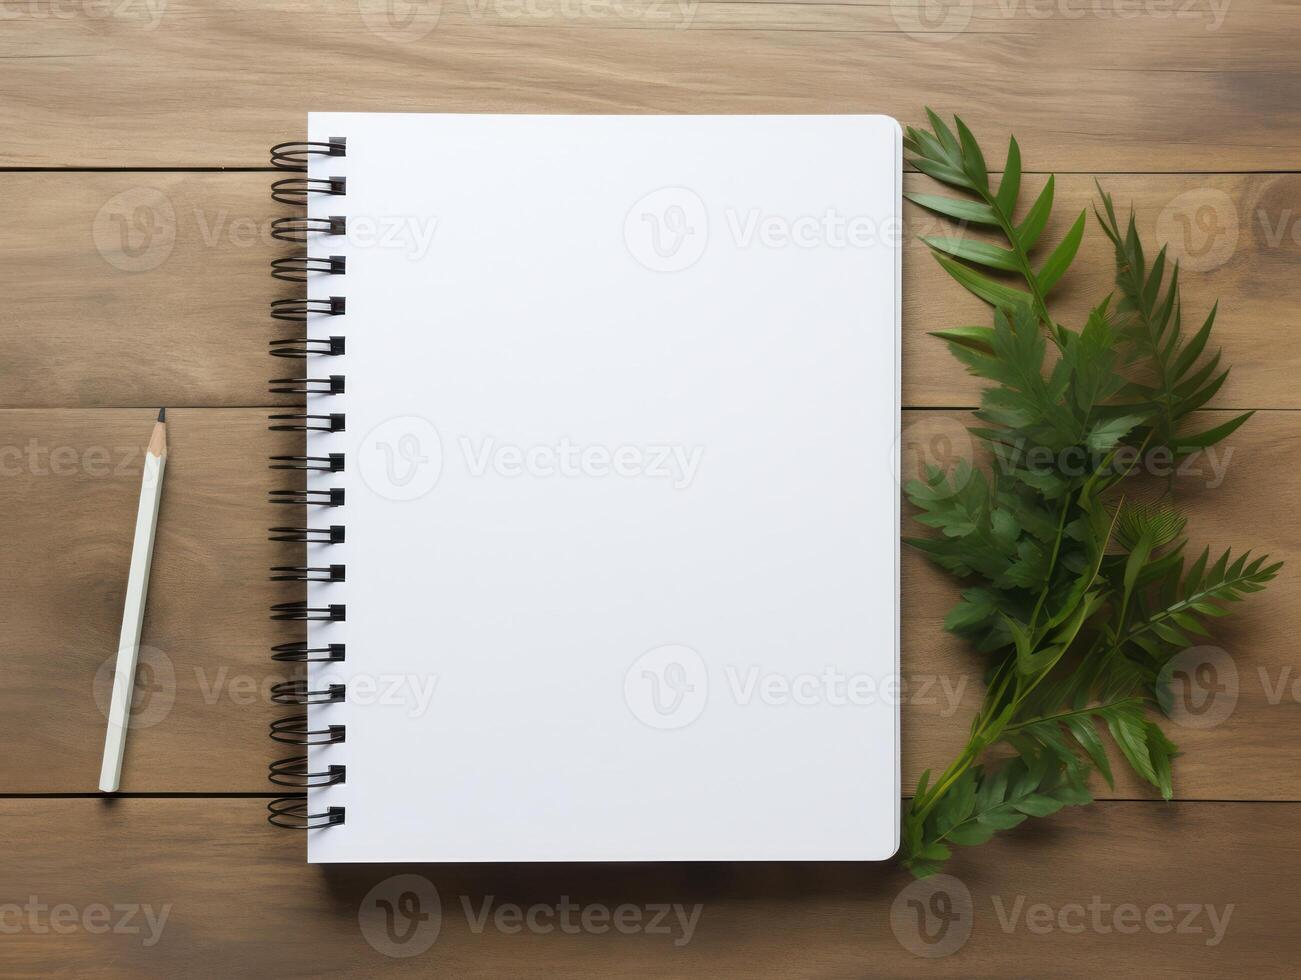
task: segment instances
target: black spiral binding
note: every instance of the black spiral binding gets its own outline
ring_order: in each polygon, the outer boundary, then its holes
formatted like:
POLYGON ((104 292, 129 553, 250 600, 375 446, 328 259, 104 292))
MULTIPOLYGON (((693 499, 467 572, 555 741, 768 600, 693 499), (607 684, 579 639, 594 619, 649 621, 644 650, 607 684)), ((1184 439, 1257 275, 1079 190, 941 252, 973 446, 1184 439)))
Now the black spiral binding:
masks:
POLYGON ((276 573, 271 576, 270 581, 331 582, 340 582, 345 581, 345 566, 341 564, 331 564, 327 566, 276 566, 271 568, 271 572, 276 573))
POLYGON ((272 702, 279 704, 308 704, 333 703, 343 701, 345 694, 344 684, 329 684, 324 690, 308 690, 306 680, 295 680, 274 684, 271 691, 272 702))
POLYGON ((306 641, 298 641, 275 645, 272 649, 272 659, 279 662, 303 663, 320 662, 342 662, 345 658, 345 646, 340 643, 332 643, 319 647, 310 647, 306 641))
POLYGON ((327 141, 283 142, 271 148, 271 164, 277 168, 288 171, 307 172, 308 157, 313 156, 340 157, 346 156, 346 138, 336 137, 327 141))
POLYGON ((271 222, 272 237, 281 241, 300 244, 309 242, 316 235, 336 236, 346 234, 346 218, 342 216, 331 216, 326 218, 288 217, 277 218, 271 222))
POLYGON ((346 192, 346 177, 314 178, 294 177, 278 180, 272 184, 272 197, 277 203, 305 206, 311 194, 325 194, 333 196, 343 196, 346 192))
POLYGON ((291 378, 271 379, 270 393, 293 394, 342 394, 345 389, 344 375, 331 375, 326 378, 291 378))
POLYGON ((304 359, 315 355, 336 356, 344 354, 346 349, 345 337, 341 336, 332 336, 327 338, 318 338, 296 337, 273 340, 269 342, 269 353, 273 356, 285 358, 304 359))
POLYGON ((308 756, 298 756, 280 760, 270 766, 269 780, 275 784, 295 787, 326 786, 345 782, 345 767, 341 765, 329 765, 325 771, 315 772, 308 771, 308 756))
POLYGON ((345 540, 345 528, 341 525, 331 525, 323 528, 301 527, 274 527, 269 529, 271 535, 268 540, 277 542, 340 544, 345 540))
POLYGON ((346 312, 346 299, 341 296, 332 296, 324 298, 295 298, 274 300, 271 304, 271 316, 275 319, 296 322, 305 322, 314 315, 324 315, 337 316, 346 312))
POLYGON ((273 431, 305 431, 340 432, 345 430, 345 417, 343 413, 318 414, 287 413, 268 416, 269 420, 279 423, 268 427, 273 431))
MULTIPOLYGON (((346 217, 278 217, 272 224, 272 237, 304 249, 272 260, 271 275, 278 280, 296 284, 347 274, 345 257, 333 254, 312 254, 311 247, 347 233, 346 217)), ((332 805, 319 812, 310 812, 305 790, 345 783, 346 767, 332 764, 313 772, 307 755, 298 755, 271 762, 268 778, 275 785, 305 791, 269 802, 269 823, 292 829, 313 829, 345 823, 346 808, 332 805)), ((343 487, 270 490, 269 503, 302 507, 308 518, 301 526, 270 527, 268 540, 299 544, 336 544, 345 541, 345 527, 337 522, 313 527, 309 516, 319 507, 338 508, 345 502, 343 487)), ((312 728, 306 713, 278 719, 270 726, 270 736, 275 742, 301 747, 345 742, 346 726, 333 724, 312 728)), ((305 174, 311 157, 346 157, 346 139, 281 143, 271 149, 271 165, 282 170, 305 174)), ((272 319, 302 324, 321 316, 339 316, 347 310, 344 296, 309 298, 300 295, 271 302, 272 319)), ((315 193, 341 197, 348 189, 345 177, 309 178, 304 176, 281 179, 272 185, 272 198, 279 203, 301 206, 315 193)), ((269 341, 269 355, 298 361, 344 354, 345 337, 292 336, 269 341)), ((346 698, 345 684, 329 683, 312 690, 307 679, 294 679, 272 686, 272 703, 299 706, 339 703, 346 698)), ((273 394, 333 396, 345 392, 343 374, 303 370, 300 376, 271 379, 270 390, 273 394)), ((343 412, 312 413, 292 410, 268 416, 269 430, 284 432, 340 432, 346 430, 343 412)), ((275 645, 270 653, 274 661, 291 664, 338 663, 347 659, 343 642, 312 646, 306 640, 275 645)), ((281 622, 337 622, 346 620, 346 606, 340 602, 315 605, 296 600, 271 606, 271 620, 281 622)), ((270 468, 301 473, 341 473, 345 466, 344 454, 332 453, 324 456, 286 455, 269 457, 270 468)), ((272 566, 271 581, 307 582, 345 582, 344 564, 272 566)))
POLYGON ((273 277, 283 281, 299 283, 306 283, 313 272, 334 275, 343 275, 346 271, 346 260, 344 256, 333 255, 322 257, 316 257, 304 254, 276 258, 271 264, 273 277))
POLYGON ((305 505, 312 504, 334 507, 343 505, 345 498, 344 488, 330 488, 326 489, 301 489, 275 490, 269 491, 269 502, 273 504, 305 505))
POLYGON ((344 459, 343 454, 333 453, 326 456, 304 456, 286 455, 269 457, 271 469, 328 472, 342 472, 344 468, 344 459))

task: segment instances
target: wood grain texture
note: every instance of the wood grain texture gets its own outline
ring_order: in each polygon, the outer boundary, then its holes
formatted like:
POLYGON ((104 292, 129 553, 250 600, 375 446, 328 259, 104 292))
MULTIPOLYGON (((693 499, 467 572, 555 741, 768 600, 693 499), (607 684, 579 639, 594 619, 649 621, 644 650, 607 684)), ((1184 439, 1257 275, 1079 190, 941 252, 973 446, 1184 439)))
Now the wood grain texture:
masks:
MULTIPOLYGON (((169 462, 142 643, 142 662, 122 785, 123 792, 267 792, 266 763, 289 753, 266 739, 267 722, 291 711, 269 704, 268 688, 288 675, 267 657, 270 645, 296 637, 291 626, 268 622, 268 606, 295 596, 292 586, 268 582, 269 566, 292 563, 293 546, 266 542, 266 530, 292 510, 267 504, 266 489, 293 485, 289 479, 265 468, 267 455, 293 451, 290 438, 266 431, 264 410, 169 410, 169 462)), ((11 759, 0 777, 0 793, 93 792, 100 762, 111 659, 116 650, 144 443, 152 427, 150 410, 0 411, 0 529, 8 587, 0 592, 8 682, 0 688, 0 735, 11 759)), ((1279 763, 1280 748, 1301 739, 1301 659, 1293 639, 1301 630, 1301 610, 1294 601, 1301 532, 1291 517, 1301 505, 1301 473, 1277 465, 1294 453, 1301 415, 1263 412, 1178 483, 1197 543, 1267 548, 1295 564, 1219 629, 1205 657, 1224 676, 1235 671, 1239 688, 1228 717, 1185 715, 1167 727, 1186 755, 1175 763, 1179 798, 1301 800, 1301 770, 1279 763)), ((925 767, 942 767, 958 752, 981 695, 982 662, 941 627, 957 587, 908 550, 903 566, 904 782, 909 789, 925 767)), ((907 412, 903 449, 909 467, 969 454, 964 413, 907 412)), ((1094 784, 1102 797, 1147 797, 1150 792, 1117 763, 1117 788, 1094 784)), ((1198 706, 1205 691, 1189 689, 1198 706)))
MULTIPOLYGON (((268 173, 18 173, 0 174, 10 224, 0 243, 0 284, 8 305, 0 321, 0 407, 211 406, 261 405, 275 400, 265 385, 276 363, 266 356, 266 340, 279 336, 264 313, 271 298, 293 294, 291 286, 270 279, 268 262, 289 248, 270 239, 270 220, 284 211, 270 201, 268 173)), ((1216 336, 1233 370, 1217 405, 1301 409, 1301 344, 1291 342, 1287 327, 1301 303, 1301 175, 1162 175, 1105 177, 1119 203, 1134 201, 1141 231, 1148 242, 1167 241, 1188 268, 1183 291, 1189 323, 1198 323, 1218 297, 1221 304, 1216 336)), ((924 234, 953 234, 952 228, 911 203, 905 207, 904 403, 911 407, 975 405, 979 387, 926 331, 989 319, 989 312, 938 268, 919 239, 924 234)), ((1091 217, 1080 255, 1053 300, 1060 319, 1075 324, 1112 289, 1109 244, 1091 217)), ((1054 243, 1080 211, 1093 203, 1093 179, 1078 175, 1058 178, 1056 215, 1043 240, 1054 243)), ((930 179, 910 173, 904 184, 911 191, 934 190, 930 179)), ((1026 177, 1026 200, 1046 178, 1026 177)))
MULTIPOLYGON (((1289 0, 767 2, 763 0, 287 0, 253 7, 238 0, 0 0, 0 167, 53 171, 0 173, 7 222, 0 240, 0 410, 0 455, 0 649, 7 672, 0 688, 1 794, 92 793, 99 765, 110 658, 116 644, 143 445, 156 407, 168 405, 172 444, 123 790, 129 793, 266 793, 265 762, 283 753, 266 738, 268 686, 282 678, 266 648, 294 635, 269 623, 266 606, 296 594, 265 579, 290 553, 264 538, 285 512, 266 503, 265 489, 287 485, 262 459, 296 444, 265 430, 268 368, 266 302, 283 293, 270 278, 268 172, 142 172, 142 168, 265 168, 269 144, 302 135, 307 109, 508 112, 885 112, 915 123, 924 104, 962 112, 993 157, 1015 131, 1033 172, 1059 171, 1055 237, 1089 200, 1095 171, 1121 203, 1134 199, 1146 241, 1167 241, 1183 261, 1190 319, 1221 298, 1218 338, 1234 371, 1217 405, 1298 410, 1301 353, 1292 324, 1301 294, 1301 61, 1295 52, 1301 7, 1289 0)), ((17 977, 498 975, 653 976, 1099 975, 1277 975, 1291 970, 1301 802, 1106 802, 1030 824, 955 858, 941 900, 971 895, 971 938, 924 964, 903 943, 934 953, 917 932, 917 908, 942 911, 890 864, 304 866, 303 838, 266 825, 262 799, 0 799, 9 855, 0 865, 0 974, 17 977), (502 931, 492 911, 566 899, 589 908, 701 903, 696 931, 660 933, 502 931), (438 942, 410 959, 382 956, 358 927, 362 918, 384 946, 382 898, 402 905, 402 872, 425 877, 441 897, 438 942), (136 905, 165 918, 159 938, 136 905), (1228 926, 1217 943, 1207 906, 1228 926), (469 918, 490 897, 484 928, 469 918)), ((1167 728, 1186 753, 1174 766, 1180 799, 1301 801, 1301 655, 1297 652, 1301 413, 1263 412, 1179 484, 1197 541, 1269 548, 1292 564, 1217 634, 1213 682, 1237 681, 1167 728)), ((980 694, 978 661, 940 626, 956 587, 909 552, 904 556, 904 781, 956 753, 980 694)), ((925 331, 986 318, 985 312, 939 273, 916 238, 939 225, 910 206, 905 230, 904 403, 912 408, 974 405, 978 389, 925 331)), ((970 454, 962 411, 907 411, 902 449, 908 466, 970 454)), ((1072 324, 1110 288, 1105 242, 1092 223, 1057 309, 1072 324)), ((1125 773, 1106 795, 1128 800, 1150 794, 1125 773)))
MULTIPOLYGON (((168 411, 169 461, 160 514, 121 791, 266 790, 265 765, 275 754, 265 726, 280 713, 268 700, 268 686, 285 677, 268 658, 269 645, 295 638, 294 631, 269 621, 268 604, 300 597, 291 585, 268 582, 270 565, 290 564, 291 546, 267 542, 266 528, 283 523, 290 508, 267 504, 267 489, 293 485, 267 467, 266 456, 301 451, 291 436, 266 431, 265 411, 168 411)), ((0 412, 0 526, 5 543, 0 604, 6 677, 0 697, 0 738, 12 754, 0 778, 0 793, 93 792, 97 784, 143 459, 156 410, 91 412, 0 412)))
POLYGON ((270 258, 290 251, 270 238, 270 221, 285 211, 271 201, 269 174, 42 173, 0 175, 13 211, 11 230, 1 246, 0 280, 10 304, 0 323, 0 337, 13 353, 0 364, 0 397, 6 407, 263 405, 277 401, 266 389, 276 363, 267 353, 268 339, 293 333, 292 329, 274 330, 266 311, 272 298, 292 294, 286 285, 270 278, 270 258))
POLYGON ((1298 804, 1105 804, 1025 825, 976 850, 961 849, 941 882, 950 929, 928 912, 927 927, 951 954, 922 963, 903 944, 921 947, 913 899, 929 909, 926 893, 906 892, 910 878, 889 864, 610 864, 305 866, 302 837, 267 826, 260 800, 4 800, 0 812, 9 835, 25 842, 22 859, 0 865, 0 966, 8 977, 75 977, 412 976, 718 977, 723 976, 1097 976, 1286 975, 1301 917, 1294 895, 1301 857, 1295 832, 1298 804), (400 907, 429 919, 394 918, 396 942, 385 936, 383 902, 396 903, 414 880, 425 879, 428 899, 400 907), (628 905, 619 931, 595 916, 628 905), (679 906, 652 930, 647 929, 661 905, 679 906))
POLYGON ((506 112, 883 112, 914 120, 923 104, 962 108, 972 124, 996 146, 1013 130, 1045 169, 1092 171, 1294 170, 1301 145, 1301 71, 1293 44, 1301 9, 1287 0, 1070 4, 997 0, 939 5, 911 0, 869 4, 634 2, 621 0, 446 0, 394 6, 382 0, 289 1, 252 9, 236 0, 122 0, 108 5, 29 0, 5 6, 0 48, 7 125, 0 166, 262 166, 268 144, 301 134, 307 109, 506 112))

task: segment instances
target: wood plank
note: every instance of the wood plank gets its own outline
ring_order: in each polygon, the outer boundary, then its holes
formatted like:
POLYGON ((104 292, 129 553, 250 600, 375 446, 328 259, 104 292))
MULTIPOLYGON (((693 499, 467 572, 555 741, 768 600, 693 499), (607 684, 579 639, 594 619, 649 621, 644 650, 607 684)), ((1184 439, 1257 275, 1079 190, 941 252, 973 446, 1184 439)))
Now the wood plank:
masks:
MULTIPOLYGON (((265 528, 284 521, 284 510, 266 504, 265 489, 291 484, 265 468, 266 455, 293 451, 291 441, 265 431, 264 411, 231 409, 169 411, 169 463, 143 640, 149 650, 124 769, 123 792, 266 792, 265 763, 282 755, 264 734, 269 720, 289 712, 269 705, 266 691, 286 674, 268 659, 269 645, 295 637, 267 621, 267 607, 294 594, 267 581, 268 566, 288 563, 292 546, 267 543, 265 528)), ((116 649, 143 445, 153 422, 150 410, 0 411, 0 540, 4 540, 5 589, 0 591, 6 683, 0 689, 0 739, 9 751, 0 793, 90 792, 95 788, 105 721, 94 692, 106 692, 106 665, 116 649)), ((1180 798, 1301 800, 1301 771, 1278 764, 1279 747, 1301 738, 1301 689, 1294 638, 1301 629, 1294 565, 1218 633, 1217 669, 1236 669, 1240 689, 1233 712, 1213 728, 1166 725, 1187 754, 1176 762, 1176 789, 1180 798)), ((1195 536, 1220 546, 1263 547, 1295 563, 1301 554, 1301 531, 1292 518, 1301 504, 1301 473, 1276 465, 1293 454, 1301 418, 1293 413, 1261 413, 1239 432, 1203 476, 1179 480, 1195 536)), ((904 779, 910 787, 925 767, 942 767, 959 749, 981 694, 981 661, 940 628, 955 586, 907 551, 903 575, 904 779)), ((964 452, 965 416, 909 412, 904 447, 908 460, 964 452)), ((1119 766, 1116 790, 1094 786, 1102 796, 1143 797, 1147 791, 1119 766)))
MULTIPOLYGON (((268 403, 265 343, 275 334, 265 313, 269 300, 293 291, 269 278, 268 262, 288 248, 270 239, 270 219, 281 212, 269 199, 270 174, 11 173, 0 175, 8 206, 9 231, 0 244, 0 284, 8 304, 0 322, 0 407, 157 405, 232 406, 268 403)), ((1301 408, 1301 388, 1292 382, 1301 368, 1301 345, 1286 342, 1286 325, 1301 301, 1301 175, 1255 175, 1123 175, 1104 178, 1119 203, 1135 202, 1141 232, 1152 245, 1173 236, 1173 250, 1194 268, 1183 276, 1187 318, 1197 323, 1218 296, 1221 304, 1216 334, 1234 371, 1218 399, 1223 406, 1301 408)), ((904 400, 913 407, 975 405, 979 387, 926 331, 962 323, 988 322, 988 312, 940 271, 918 239, 921 235, 953 232, 928 213, 908 204, 905 217, 904 400)), ((1112 261, 1105 237, 1091 218, 1079 259, 1053 299, 1060 318, 1075 325, 1111 288, 1112 261)), ((1056 216, 1044 242, 1054 241, 1093 197, 1092 178, 1077 174, 1058 179, 1056 216)), ((929 179, 910 173, 904 184, 909 190, 933 190, 929 179)), ((1026 177, 1026 196, 1045 178, 1026 177)))
MULTIPOLYGON (((285 563, 287 545, 268 543, 266 528, 283 523, 289 508, 267 504, 267 489, 293 484, 267 468, 266 456, 295 452, 296 439, 266 430, 265 411, 171 411, 168 415, 170 450, 142 639, 141 661, 121 791, 266 790, 265 764, 277 755, 265 732, 270 719, 286 712, 269 704, 267 687, 282 677, 267 657, 271 644, 294 638, 294 632, 268 620, 268 604, 298 597, 292 586, 268 582, 268 567, 285 563)), ((6 682, 0 700, 0 736, 13 754, 0 783, 0 792, 94 792, 102 749, 113 659, 116 653, 143 455, 156 411, 0 412, 0 507, 6 588, 0 591, 6 682)))
POLYGON ((991 0, 935 8, 918 2, 862 4, 665 3, 589 0, 471 0, 414 4, 389 19, 380 0, 287 3, 251 11, 237 0, 138 0, 132 3, 69 5, 53 0, 35 0, 7 8, 0 40, 10 137, 0 149, 0 166, 261 166, 268 144, 301 134, 307 108, 407 111, 652 112, 883 112, 915 120, 923 104, 964 108, 971 123, 998 143, 1014 130, 1045 168, 1137 171, 1294 169, 1301 139, 1301 75, 1292 45, 1301 11, 1286 0, 1242 4, 1022 4, 991 0))
MULTIPOLYGON (((1301 295, 1301 264, 1301 175, 1229 175, 1169 176, 1105 175, 1098 178, 1124 216, 1132 204, 1149 259, 1167 244, 1169 259, 1178 259, 1185 331, 1196 331, 1218 299, 1212 347, 1219 345, 1232 372, 1214 403, 1219 406, 1301 408, 1301 388, 1292 381, 1301 370, 1301 346, 1283 337, 1275 324, 1290 321, 1301 295)), ((950 326, 991 323, 989 309, 939 269, 920 240, 923 235, 954 235, 954 225, 908 203, 905 212, 903 351, 905 404, 912 406, 976 405, 980 386, 927 331, 950 326)), ((1114 292, 1114 250, 1091 212, 1099 203, 1093 177, 1075 176, 1056 179, 1053 216, 1035 256, 1042 262, 1082 211, 1089 213, 1084 238, 1070 271, 1048 299, 1055 317, 1075 329, 1082 327, 1090 310, 1114 292)), ((938 183, 920 175, 905 175, 905 190, 931 194, 940 190, 938 183)), ((1041 175, 1024 180, 1021 200, 1029 205, 1047 177, 1041 175)), ((1022 152, 1031 160, 1035 151, 1022 142, 1022 152)))
POLYGON ((12 208, 0 266, 0 282, 10 302, 0 322, 0 336, 9 353, 0 365, 0 397, 6 407, 48 406, 261 405, 277 400, 266 391, 272 360, 267 354, 267 339, 292 333, 273 330, 267 311, 272 298, 293 293, 270 277, 268 263, 288 248, 270 239, 270 220, 283 211, 270 201, 268 174, 49 174, 5 174, 0 179, 12 208))
POLYGON ((260 800, 90 800, 5 800, 0 807, 7 830, 26 845, 0 868, 1 961, 10 977, 45 977, 55 962, 64 975, 81 977, 336 976, 519 975, 572 977, 903 976, 923 968, 928 975, 1277 975, 1290 961, 1301 912, 1288 897, 1301 870, 1297 804, 1195 804, 1107 803, 1029 823, 977 849, 961 849, 945 877, 919 887, 890 863, 410 865, 306 866, 302 837, 267 826, 260 800), (386 934, 385 910, 408 894, 386 934), (918 907, 919 903, 933 944, 920 939, 918 907), (908 947, 943 956, 923 963, 908 947), (665 905, 665 920, 647 928, 665 905))

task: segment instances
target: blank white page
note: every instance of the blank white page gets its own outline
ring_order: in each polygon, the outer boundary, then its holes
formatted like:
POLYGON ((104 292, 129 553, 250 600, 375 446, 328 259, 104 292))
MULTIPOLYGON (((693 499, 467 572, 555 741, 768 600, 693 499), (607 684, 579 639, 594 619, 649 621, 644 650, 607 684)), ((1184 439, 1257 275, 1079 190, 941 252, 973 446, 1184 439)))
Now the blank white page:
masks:
POLYGON ((309 454, 344 453, 345 472, 310 476, 311 488, 344 487, 344 506, 308 508, 308 525, 347 527, 343 544, 309 546, 309 565, 345 564, 346 582, 310 586, 311 605, 346 604, 346 622, 310 625, 312 644, 345 643, 345 662, 310 665, 311 688, 346 684, 345 701, 310 708, 312 727, 345 726, 345 742, 311 749, 312 769, 346 765, 346 782, 310 792, 311 811, 343 806, 345 823, 308 833, 310 861, 881 860, 896 851, 898 832, 898 496, 895 479, 899 402, 900 131, 883 116, 533 116, 316 113, 309 117, 309 139, 347 138, 346 157, 312 159, 310 177, 346 177, 346 194, 312 196, 311 216, 347 216, 347 236, 313 236, 309 254, 345 256, 346 275, 312 275, 307 295, 345 297, 344 315, 311 317, 310 337, 345 336, 346 354, 303 361, 310 376, 344 375, 345 393, 310 398, 309 411, 345 413, 346 431, 309 437, 309 454))

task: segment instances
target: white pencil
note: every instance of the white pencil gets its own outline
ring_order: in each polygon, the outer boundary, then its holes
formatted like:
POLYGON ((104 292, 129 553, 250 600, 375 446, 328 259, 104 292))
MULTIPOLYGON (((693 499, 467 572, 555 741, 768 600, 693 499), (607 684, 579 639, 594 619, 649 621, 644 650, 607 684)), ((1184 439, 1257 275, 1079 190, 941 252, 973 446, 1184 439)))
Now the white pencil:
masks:
POLYGON ((160 409, 146 453, 124 609, 99 786, 100 792, 114 792, 118 790, 130 714, 131 704, 159 505, 167 452, 165 409, 160 409))

